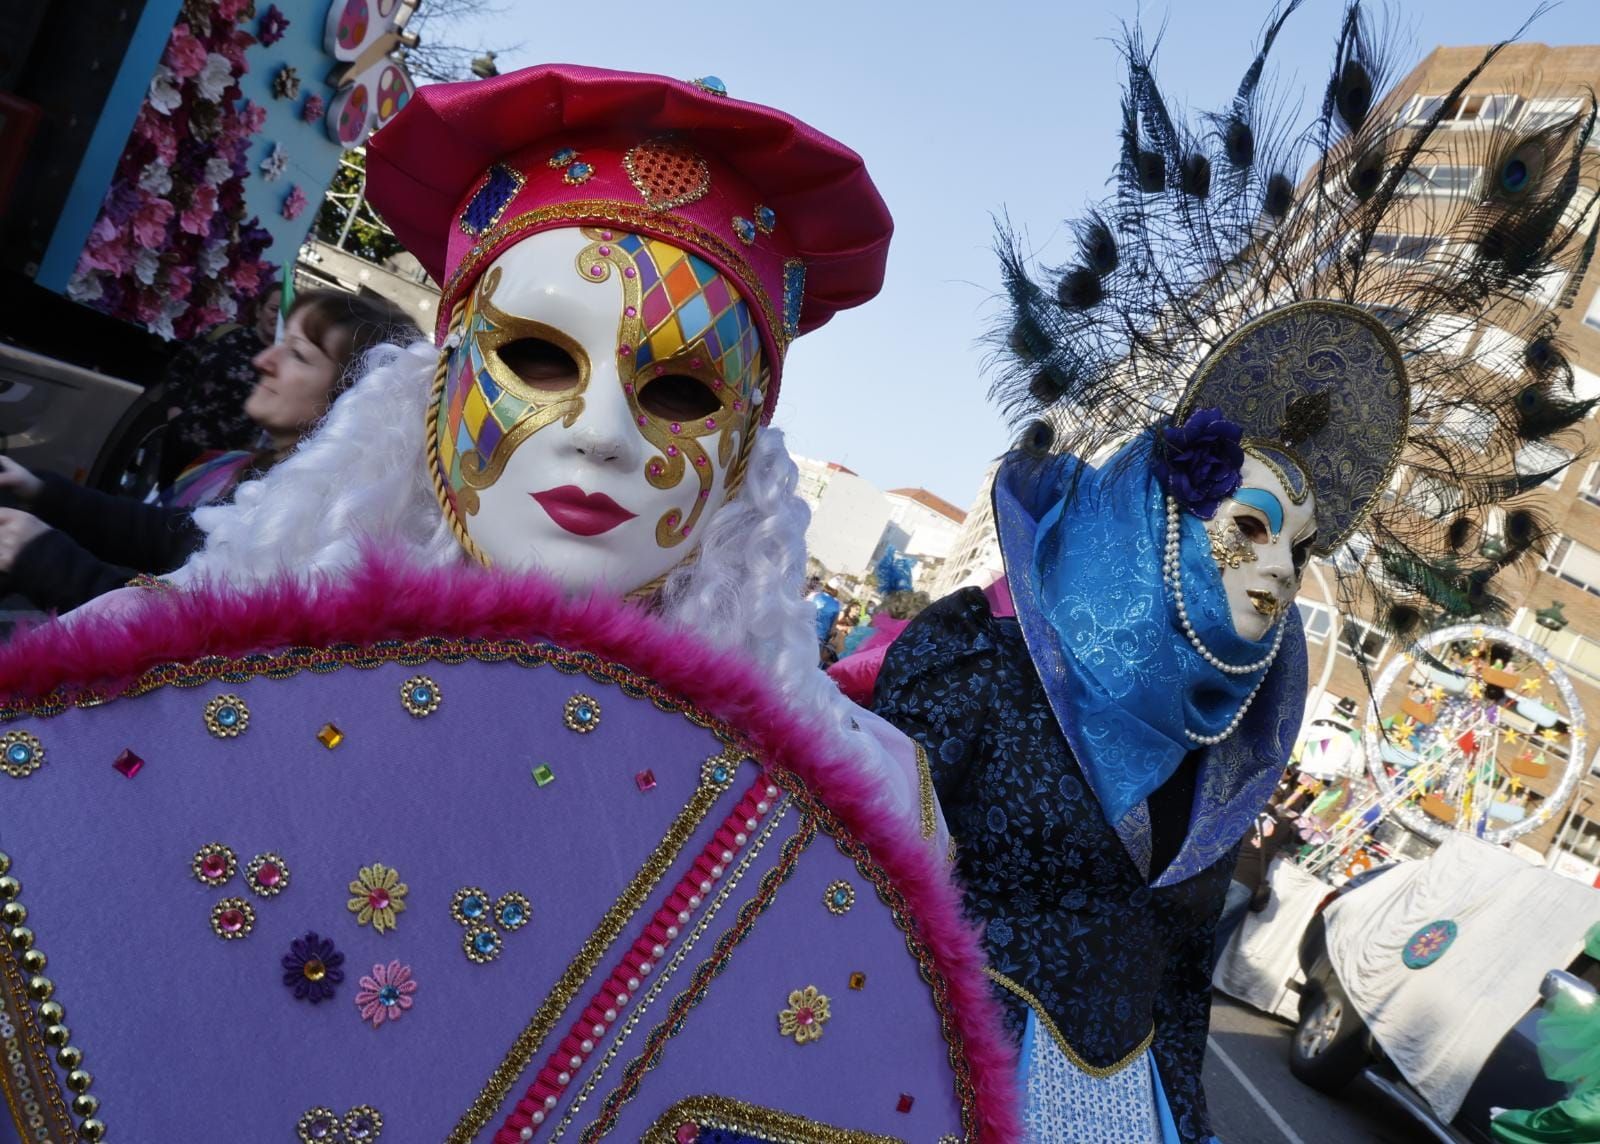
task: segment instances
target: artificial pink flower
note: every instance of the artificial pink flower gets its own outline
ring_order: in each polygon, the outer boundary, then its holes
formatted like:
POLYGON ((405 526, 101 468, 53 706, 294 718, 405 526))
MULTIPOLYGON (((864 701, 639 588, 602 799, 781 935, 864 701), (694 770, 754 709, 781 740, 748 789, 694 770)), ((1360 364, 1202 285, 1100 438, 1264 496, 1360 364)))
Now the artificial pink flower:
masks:
POLYGON ((301 110, 301 116, 304 121, 313 123, 319 121, 325 113, 325 101, 321 95, 312 92, 305 101, 301 110))
POLYGON ((194 326, 199 329, 209 329, 227 320, 224 312, 219 308, 209 303, 191 311, 194 326))
POLYGON ((267 116, 267 111, 265 107, 247 101, 238 111, 239 131, 244 135, 253 135, 260 132, 265 123, 267 116))
POLYGON ((386 1021, 397 1021, 413 1004, 412 996, 417 990, 417 982, 411 978, 411 968, 395 960, 385 965, 375 964, 371 974, 361 976, 355 1002, 363 1019, 369 1021, 376 1030, 386 1021))
POLYGON ((192 291, 193 285, 192 270, 189 266, 174 265, 167 268, 165 284, 168 295, 175 300, 186 299, 192 291))
POLYGON ((262 267, 259 262, 249 261, 238 264, 228 277, 235 289, 242 294, 249 294, 258 289, 262 267))
POLYGON ((180 217, 179 224, 181 230, 191 235, 205 235, 209 230, 212 217, 216 212, 218 195, 216 187, 202 183, 192 188, 190 202, 180 217))
POLYGON ((150 290, 139 290, 134 294, 133 303, 133 315, 141 322, 147 324, 153 323, 160 317, 162 310, 162 300, 157 292, 150 290))
POLYGON ((159 159, 169 166, 176 160, 178 148, 178 136, 170 120, 161 115, 151 105, 146 105, 135 122, 135 132, 153 146, 159 159))
POLYGON ((141 246, 157 249, 164 247, 167 227, 175 212, 172 204, 165 199, 147 198, 141 204, 131 219, 131 227, 135 241, 141 246))
POLYGON ((163 58, 164 62, 176 76, 186 79, 197 75, 205 65, 207 54, 205 46, 195 37, 186 24, 179 23, 174 28, 163 58))
POLYGON ((119 276, 133 269, 133 254, 113 223, 103 217, 97 223, 83 250, 79 264, 79 270, 103 270, 119 276))
POLYGON ((237 22, 244 13, 250 8, 252 0, 217 0, 216 7, 217 14, 223 19, 230 22, 237 22))
POLYGON ((282 208, 282 214, 284 218, 291 220, 298 218, 305 208, 308 200, 301 188, 297 184, 291 186, 284 200, 282 208))

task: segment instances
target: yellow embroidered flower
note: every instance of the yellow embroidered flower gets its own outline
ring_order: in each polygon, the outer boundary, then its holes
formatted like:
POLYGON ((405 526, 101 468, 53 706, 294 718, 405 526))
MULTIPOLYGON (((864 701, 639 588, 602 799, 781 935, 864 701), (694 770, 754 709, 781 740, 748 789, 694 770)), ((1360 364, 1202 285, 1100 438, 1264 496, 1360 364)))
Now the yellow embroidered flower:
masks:
POLYGON ((831 1016, 829 999, 814 986, 808 986, 803 989, 791 992, 788 999, 789 1007, 782 1010, 778 1015, 780 1034, 786 1037, 791 1037, 799 1044, 803 1045, 816 1040, 822 1035, 823 1025, 831 1016))
POLYGON ((404 899, 408 892, 406 884, 399 881, 397 870, 379 863, 361 868, 358 878, 349 883, 349 892, 353 895, 346 904, 360 925, 371 925, 379 933, 396 928, 397 914, 405 909, 404 899))

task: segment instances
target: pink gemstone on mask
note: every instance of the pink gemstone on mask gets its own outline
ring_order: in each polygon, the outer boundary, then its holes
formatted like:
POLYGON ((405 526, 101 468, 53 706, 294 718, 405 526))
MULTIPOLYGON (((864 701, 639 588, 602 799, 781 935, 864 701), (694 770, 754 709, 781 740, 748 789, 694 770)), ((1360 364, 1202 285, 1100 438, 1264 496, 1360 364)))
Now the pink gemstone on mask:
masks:
POLYGON ((631 383, 626 383, 624 389, 629 394, 633 394, 635 391, 635 386, 631 383))
POLYGON ((704 467, 707 463, 706 458, 702 456, 697 456, 695 459, 695 463, 697 467, 704 467))
POLYGON ((713 418, 706 418, 705 424, 707 429, 716 429, 716 420, 713 418))
POLYGON ((637 316, 637 312, 636 308, 632 306, 625 307, 625 316, 632 318, 637 316))
POLYGON ((631 279, 637 274, 633 267, 628 267, 624 269, 624 276, 631 279))
POLYGON ((669 425, 671 431, 675 434, 681 432, 681 423, 674 422, 669 425))
POLYGON ((609 230, 603 230, 601 233, 601 238, 608 241, 612 239, 614 234, 609 230))
POLYGON ((668 446, 665 453, 670 457, 674 457, 678 455, 678 450, 676 446, 668 446))
POLYGON ((647 425, 647 417, 641 414, 637 419, 638 424, 642 426, 647 425))
POLYGON ((604 269, 598 265, 591 268, 591 276, 598 277, 602 277, 604 274, 604 269))
POLYGON ((685 537, 689 536, 692 530, 692 526, 685 526, 681 531, 681 535, 685 537))
POLYGON ((651 476, 659 476, 662 471, 662 466, 653 462, 648 469, 651 476))
POLYGON ((702 362, 700 358, 696 358, 691 360, 690 364, 691 368, 697 369, 702 367, 702 362))
POLYGON ((736 411, 743 409, 743 404, 741 400, 737 399, 733 403, 732 408, 736 411))
POLYGON ((702 490, 699 494, 699 499, 703 500, 708 499, 709 495, 709 490, 702 490))
POLYGON ((608 256, 611 252, 611 247, 602 245, 598 249, 598 254, 602 256, 608 256))
POLYGON ((619 345, 619 354, 626 356, 630 355, 632 351, 632 347, 626 344, 619 345))

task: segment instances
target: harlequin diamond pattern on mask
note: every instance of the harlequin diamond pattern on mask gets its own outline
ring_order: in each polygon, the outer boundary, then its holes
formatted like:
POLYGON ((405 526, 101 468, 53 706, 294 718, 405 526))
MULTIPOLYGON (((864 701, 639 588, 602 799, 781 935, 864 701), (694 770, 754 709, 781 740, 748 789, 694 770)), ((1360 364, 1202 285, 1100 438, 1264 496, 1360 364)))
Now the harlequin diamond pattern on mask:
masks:
POLYGON ((760 358, 760 338, 749 308, 727 278, 706 260, 664 242, 629 234, 618 237, 616 245, 631 256, 639 271, 644 339, 634 353, 638 369, 643 372, 653 363, 667 359, 703 338, 710 359, 719 365, 722 378, 739 387, 739 395, 746 398, 756 379, 760 358))
POLYGON ((465 319, 461 360, 450 383, 448 405, 440 407, 443 423, 439 427, 441 469, 448 473, 451 488, 461 488, 462 482, 460 465, 462 456, 474 450, 484 459, 491 457, 502 437, 531 407, 528 403, 501 389, 489 371, 478 347, 476 335, 493 327, 475 305, 470 303, 465 319))

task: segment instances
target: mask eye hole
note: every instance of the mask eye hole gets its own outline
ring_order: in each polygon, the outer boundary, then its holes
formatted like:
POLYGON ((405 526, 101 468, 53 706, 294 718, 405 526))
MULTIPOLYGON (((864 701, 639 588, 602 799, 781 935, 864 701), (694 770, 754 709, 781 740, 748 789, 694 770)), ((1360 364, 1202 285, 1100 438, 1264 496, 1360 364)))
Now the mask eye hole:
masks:
POLYGON ((1265 524, 1258 518, 1252 515, 1241 514, 1234 517, 1234 522, 1236 526, 1246 539, 1255 544, 1267 543, 1270 534, 1265 524))
POLYGON ((692 376, 681 374, 665 374, 651 378, 639 388, 637 399, 640 407, 648 414, 663 419, 682 422, 710 416, 721 409, 722 403, 708 382, 692 376))
POLYGON ((1300 541, 1293 546, 1292 553, 1293 564, 1297 575, 1302 572, 1308 562, 1312 548, 1315 543, 1316 535, 1314 533, 1300 541))
POLYGON ((494 351, 504 366, 530 389, 542 392, 561 392, 572 388, 580 382, 581 374, 578 364, 566 350, 544 339, 530 337, 516 339, 502 344, 494 351))

